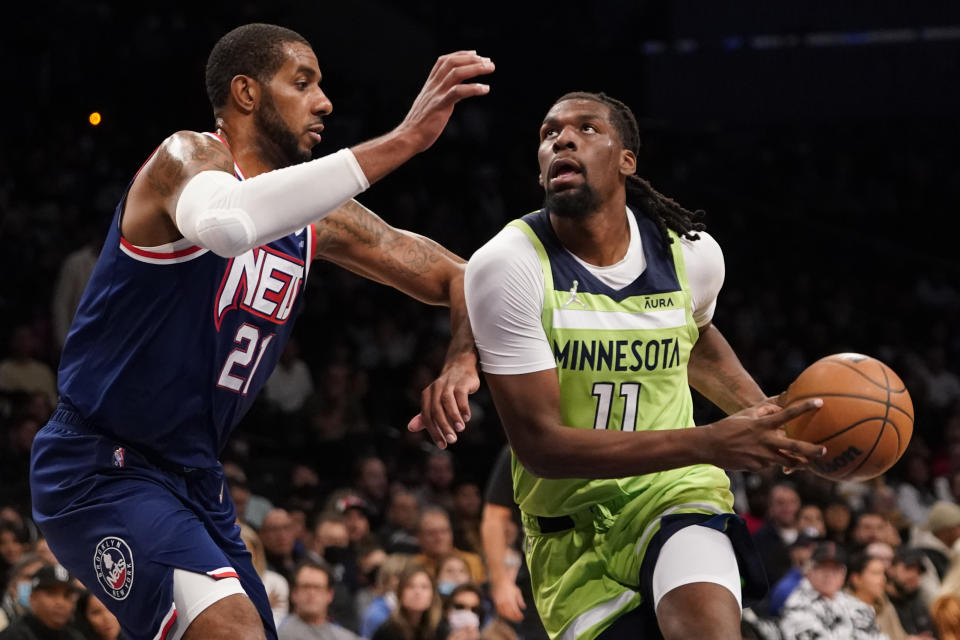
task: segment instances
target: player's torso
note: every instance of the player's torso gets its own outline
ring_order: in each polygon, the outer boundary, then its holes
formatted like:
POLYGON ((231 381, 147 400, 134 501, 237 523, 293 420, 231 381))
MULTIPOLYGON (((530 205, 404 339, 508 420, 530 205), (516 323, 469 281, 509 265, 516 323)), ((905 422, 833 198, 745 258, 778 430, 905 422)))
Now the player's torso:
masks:
MULTIPOLYGON (((543 327, 554 354, 561 393, 561 411, 564 424, 573 428, 639 431, 693 427, 692 402, 687 379, 687 362, 699 333, 692 316, 691 301, 680 244, 676 236, 670 248, 664 247, 657 227, 644 216, 636 216, 647 268, 631 283, 616 291, 602 282, 560 245, 545 214, 539 211, 513 223, 527 234, 540 256, 544 278, 543 327)), ((525 512, 537 515, 557 515, 570 513, 596 503, 641 493, 654 485, 679 481, 685 469, 620 479, 598 480, 568 479, 550 480, 533 477, 514 459, 515 497, 525 512)))
POLYGON ((59 373, 59 390, 62 401, 74 406, 96 430, 177 464, 193 467, 212 466, 230 432, 247 410, 277 363, 303 302, 303 290, 313 248, 312 232, 309 228, 228 260, 183 240, 162 247, 136 248, 120 236, 121 202, 100 256, 80 304, 63 351, 59 373))

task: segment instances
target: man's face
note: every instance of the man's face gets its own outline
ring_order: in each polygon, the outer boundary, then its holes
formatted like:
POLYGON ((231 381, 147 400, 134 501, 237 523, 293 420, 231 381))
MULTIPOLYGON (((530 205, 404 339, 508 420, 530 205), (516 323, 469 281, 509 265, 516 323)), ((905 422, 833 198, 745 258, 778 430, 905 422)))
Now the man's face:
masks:
POLYGON ((889 569, 890 578, 899 592, 903 595, 913 594, 919 589, 922 576, 922 569, 917 565, 907 565, 902 562, 895 562, 889 569))
POLYGON ((387 493, 389 487, 388 478, 386 467, 382 461, 376 458, 369 458, 363 464, 360 476, 360 489, 370 496, 376 499, 382 499, 387 493))
POLYGON ((815 529, 817 537, 825 535, 826 529, 822 512, 818 506, 814 505, 806 505, 800 509, 797 521, 797 528, 808 533, 815 529))
POLYGON ((874 514, 863 514, 857 521, 851 535, 854 543, 865 546, 880 539, 882 535, 884 526, 884 520, 880 515, 874 514))
POLYGON ((622 187, 625 176, 633 174, 636 168, 636 158, 631 151, 623 149, 622 142, 610 119, 610 108, 596 101, 585 99, 572 99, 559 102, 550 109, 541 126, 538 159, 540 171, 540 183, 545 189, 545 207, 554 214, 566 217, 582 217, 594 211, 622 187))
POLYGON ((768 517, 775 524, 780 527, 791 527, 795 525, 798 512, 801 504, 798 494, 793 490, 787 487, 774 487, 771 492, 768 508, 768 517))
POLYGON ((414 531, 417 527, 419 516, 419 505, 417 499, 413 494, 406 492, 400 492, 394 496, 389 508, 387 516, 389 522, 407 531, 414 531))
POLYGON ((301 163, 311 159, 311 149, 321 141, 320 133, 323 129, 323 117, 332 112, 332 104, 319 86, 321 75, 317 59, 311 48, 301 43, 285 43, 286 62, 262 88, 260 99, 253 114, 266 155, 272 158, 279 167, 301 163))
POLYGON ((70 620, 73 614, 77 598, 77 591, 66 585, 59 585, 31 591, 30 604, 31 612, 46 626, 55 630, 63 629, 70 620))
POLYGON ((293 520, 285 510, 277 509, 268 513, 264 519, 260 532, 261 539, 266 551, 271 554, 285 555, 293 551, 295 540, 295 533, 293 520))
POLYGON ((425 475, 428 482, 434 487, 440 489, 446 489, 452 484, 454 477, 454 473, 452 459, 445 455, 434 455, 428 459, 426 471, 425 475))
POLYGON ((435 558, 448 553, 453 549, 453 540, 450 522, 443 514, 433 512, 425 514, 421 519, 419 534, 419 540, 422 551, 427 555, 435 558))
POLYGON ((331 547, 348 547, 350 541, 348 528, 344 522, 328 521, 322 522, 317 526, 314 541, 314 550, 322 556, 326 548, 331 547))
POLYGON ((0 533, 0 557, 8 564, 15 564, 20 558, 23 552, 23 545, 18 541, 14 531, 5 530, 0 533))
POLYGON ((350 508, 344 513, 344 517, 351 541, 359 541, 370 532, 370 524, 364 512, 358 508, 350 508))
POLYGON ((333 591, 330 587, 328 575, 324 571, 311 567, 304 567, 298 573, 290 595, 294 608, 295 613, 305 620, 322 620, 326 619, 328 607, 333 597, 333 591))

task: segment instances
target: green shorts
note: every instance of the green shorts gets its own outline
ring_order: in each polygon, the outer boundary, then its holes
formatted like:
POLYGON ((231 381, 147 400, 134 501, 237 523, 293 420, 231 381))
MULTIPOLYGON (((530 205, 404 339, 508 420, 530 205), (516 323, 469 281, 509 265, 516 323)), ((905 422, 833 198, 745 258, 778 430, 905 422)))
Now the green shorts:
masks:
POLYGON ((639 496, 625 496, 593 506, 580 512, 555 518, 542 518, 523 513, 523 523, 527 535, 526 552, 536 606, 551 640, 593 640, 619 617, 641 605, 640 570, 647 547, 659 528, 661 515, 695 513, 712 514, 731 513, 733 499, 728 486, 705 487, 682 483, 665 488, 653 486, 639 496))

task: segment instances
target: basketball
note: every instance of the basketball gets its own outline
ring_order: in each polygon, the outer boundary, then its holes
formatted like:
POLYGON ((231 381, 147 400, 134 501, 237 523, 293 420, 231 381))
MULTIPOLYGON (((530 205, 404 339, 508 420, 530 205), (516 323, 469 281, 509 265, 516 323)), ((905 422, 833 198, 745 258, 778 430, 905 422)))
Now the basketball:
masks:
POLYGON ((785 405, 808 398, 821 398, 824 404, 819 410, 805 413, 784 425, 788 437, 826 446, 827 454, 812 462, 813 473, 832 480, 864 481, 878 476, 888 470, 903 454, 913 433, 914 410, 910 396, 903 382, 887 365, 869 356, 852 353, 840 353, 821 358, 803 371, 786 391, 785 405))

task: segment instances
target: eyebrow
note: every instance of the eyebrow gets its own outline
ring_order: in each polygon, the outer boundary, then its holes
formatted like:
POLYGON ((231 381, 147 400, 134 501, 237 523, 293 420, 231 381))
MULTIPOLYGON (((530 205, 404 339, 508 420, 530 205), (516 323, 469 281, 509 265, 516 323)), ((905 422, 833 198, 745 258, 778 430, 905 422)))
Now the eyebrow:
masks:
POLYGON ((308 66, 304 65, 300 65, 296 70, 295 74, 299 74, 303 73, 311 77, 318 76, 322 77, 322 74, 320 74, 314 69, 308 66))
MULTIPOLYGON (((587 113, 578 115, 573 118, 576 121, 581 122, 589 120, 600 121, 604 120, 603 116, 597 113, 587 113)), ((543 121, 541 126, 551 125, 555 125, 559 123, 561 119, 554 117, 548 117, 543 121)))

